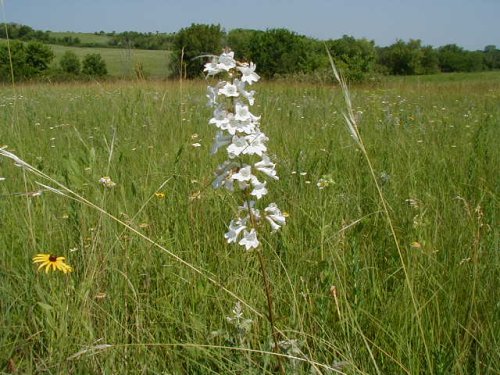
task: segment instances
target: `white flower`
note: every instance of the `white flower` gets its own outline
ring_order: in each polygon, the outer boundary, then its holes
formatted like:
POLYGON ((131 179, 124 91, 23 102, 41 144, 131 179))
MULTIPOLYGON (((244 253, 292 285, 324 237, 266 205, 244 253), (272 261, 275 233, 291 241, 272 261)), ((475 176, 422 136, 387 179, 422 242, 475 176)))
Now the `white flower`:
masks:
POLYGON ((285 217, 279 209, 275 203, 271 203, 268 207, 265 208, 265 216, 266 220, 270 223, 273 232, 277 231, 282 226, 286 224, 286 220, 285 217))
POLYGON ((228 154, 231 159, 232 159, 240 155, 249 145, 247 141, 246 137, 240 137, 236 135, 233 137, 231 145, 227 147, 228 154))
POLYGON ((237 68, 242 74, 242 81, 247 83, 250 84, 259 80, 260 76, 259 75, 255 73, 256 66, 255 64, 251 62, 249 66, 247 63, 242 64, 242 66, 237 68))
POLYGON ((251 200, 253 201, 245 202, 244 202, 243 206, 241 206, 237 209, 241 212, 247 212, 249 213, 248 217, 249 216, 253 217, 253 220, 256 222, 260 221, 260 212, 259 210, 255 208, 255 201, 251 200))
POLYGON ((237 87, 233 84, 226 82, 226 83, 222 88, 218 90, 219 95, 224 95, 227 97, 238 97, 239 95, 239 93, 237 87))
POLYGON ((218 69, 228 71, 233 68, 236 67, 236 62, 234 58, 234 51, 233 53, 232 51, 227 53, 225 52, 220 55, 218 59, 218 63, 216 66, 218 69))
POLYGON ((220 73, 222 70, 219 68, 217 63, 218 59, 219 58, 216 57, 212 58, 211 62, 207 63, 204 66, 204 70, 202 71, 207 72, 208 77, 209 76, 214 75, 220 73))
POLYGON ((104 176, 99 179, 99 183, 100 183, 105 187, 107 188, 111 188, 115 186, 116 184, 117 183, 113 182, 109 176, 104 176))
POLYGON ((233 80, 233 84, 237 86, 238 91, 240 95, 246 98, 251 106, 254 104, 254 96, 255 92, 254 90, 248 91, 245 90, 246 85, 245 82, 243 82, 237 79, 233 80))
POLYGON ((211 154, 216 154, 219 148, 224 146, 230 144, 232 140, 232 136, 228 135, 223 135, 225 134, 221 131, 217 131, 215 136, 213 146, 212 144, 211 154))
POLYGON ((232 180, 228 178, 232 175, 232 169, 236 167, 237 163, 226 161, 224 163, 218 166, 215 173, 216 177, 212 184, 215 189, 225 186, 228 190, 232 191, 232 180))
POLYGON ((226 238, 228 243, 237 243, 240 232, 246 229, 246 225, 247 219, 235 219, 237 220, 232 219, 229 226, 229 231, 226 233, 224 237, 226 238))
POLYGON ((257 132, 259 133, 247 135, 245 138, 249 145, 243 150, 243 154, 248 154, 250 155, 255 154, 260 156, 267 151, 267 146, 263 143, 268 140, 267 136, 261 132, 257 132))
POLYGON ((4 181, 5 179, 5 177, 0 177, 0 181, 4 181))
POLYGON ((256 178, 253 179, 252 180, 252 185, 254 188, 250 194, 254 196, 258 199, 260 199, 265 195, 269 192, 268 191, 266 187, 267 181, 261 182, 256 178))
POLYGON ((257 238, 257 234, 255 230, 256 229, 251 229, 250 233, 246 230, 244 230, 243 238, 237 243, 245 247, 247 251, 253 248, 257 248, 260 244, 257 238))
POLYGON ((207 88, 207 95, 206 95, 209 100, 207 104, 208 106, 212 107, 216 105, 217 103, 218 89, 217 87, 209 86, 207 88))
POLYGON ((228 117, 229 113, 221 107, 217 107, 214 111, 213 114, 214 118, 213 116, 209 121, 210 124, 214 124, 217 128, 225 129, 230 121, 228 117))
POLYGON ((262 159, 261 161, 254 164, 254 167, 259 171, 276 180, 280 179, 279 178, 276 173, 275 168, 275 164, 271 162, 270 158, 265 154, 262 155, 262 159))
POLYGON ((241 168, 240 168, 238 172, 232 175, 232 179, 234 180, 241 181, 250 181, 257 178, 252 174, 251 167, 252 166, 247 165, 241 168))

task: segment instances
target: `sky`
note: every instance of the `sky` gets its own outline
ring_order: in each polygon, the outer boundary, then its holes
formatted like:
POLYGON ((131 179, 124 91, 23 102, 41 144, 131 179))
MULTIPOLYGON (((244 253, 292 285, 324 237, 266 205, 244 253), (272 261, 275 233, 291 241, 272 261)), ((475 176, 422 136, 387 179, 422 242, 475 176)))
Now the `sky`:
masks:
POLYGON ((3 4, 2 21, 21 23, 40 30, 85 32, 106 31, 174 32, 193 23, 219 24, 227 31, 236 28, 257 29, 286 28, 297 33, 323 40, 336 39, 346 35, 373 40, 380 46, 390 45, 397 40, 420 39, 424 45, 440 46, 453 43, 470 50, 482 49, 487 45, 500 46, 500 0, 281 0, 85 0, 0 0, 3 4))

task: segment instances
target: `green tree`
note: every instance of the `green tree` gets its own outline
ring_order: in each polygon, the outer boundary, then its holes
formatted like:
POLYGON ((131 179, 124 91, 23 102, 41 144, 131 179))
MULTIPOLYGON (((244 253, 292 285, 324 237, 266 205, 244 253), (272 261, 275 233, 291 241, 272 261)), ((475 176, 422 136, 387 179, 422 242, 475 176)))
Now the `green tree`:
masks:
POLYGON ((84 58, 82 64, 82 72, 87 75, 92 76, 102 77, 107 75, 107 70, 105 62, 100 54, 87 54, 84 58))
POLYGON ((259 74, 267 78, 271 78, 277 75, 284 75, 302 72, 307 73, 313 72, 319 65, 317 57, 317 41, 297 34, 286 29, 272 29, 262 33, 254 33, 250 39, 249 46, 251 59, 258 65, 259 74))
POLYGON ((484 48, 484 62, 487 68, 491 70, 498 69, 500 69, 500 50, 495 47, 497 46, 493 45, 489 45, 484 48))
POLYGON ((264 31, 245 29, 234 29, 228 32, 226 40, 227 40, 227 46, 234 50, 237 55, 237 59, 244 61, 253 61, 252 50, 252 39, 258 34, 263 34, 264 31))
POLYGON ((32 78, 47 70, 50 63, 54 56, 52 50, 47 46, 39 42, 30 42, 26 44, 16 41, 10 42, 10 51, 7 45, 0 45, 0 79, 4 81, 10 81, 12 77, 11 74, 11 67, 15 81, 32 78))
POLYGON ((50 47, 40 42, 36 41, 32 41, 26 44, 26 61, 28 66, 33 70, 32 75, 38 74, 48 69, 49 66, 54 57, 54 53, 50 47))
POLYGON ((186 78, 192 78, 200 76, 205 60, 200 56, 211 55, 219 55, 223 48, 223 44, 224 32, 220 25, 192 24, 190 27, 184 28, 174 35, 173 42, 173 49, 171 67, 172 74, 177 77, 180 74, 186 78))
POLYGON ((12 72, 15 81, 25 78, 27 70, 26 57, 26 50, 24 44, 21 42, 14 41, 10 43, 10 51, 6 44, 0 45, 0 79, 3 81, 11 81, 12 77, 12 72))
POLYGON ((61 68, 64 72, 77 75, 78 74, 79 74, 81 69, 81 65, 80 61, 78 57, 74 52, 70 51, 66 51, 61 57, 60 61, 59 62, 61 68))
POLYGON ((423 52, 420 40, 414 40, 410 39, 408 43, 400 40, 388 47, 379 49, 379 63, 387 69, 388 73, 396 75, 405 75, 422 74, 423 71, 422 66, 423 52))
POLYGON ((341 39, 333 40, 326 42, 327 47, 331 54, 337 66, 342 70, 345 77, 352 81, 360 82, 367 78, 368 75, 374 72, 377 56, 374 41, 370 41, 366 39, 355 39, 354 37, 344 35, 341 39))

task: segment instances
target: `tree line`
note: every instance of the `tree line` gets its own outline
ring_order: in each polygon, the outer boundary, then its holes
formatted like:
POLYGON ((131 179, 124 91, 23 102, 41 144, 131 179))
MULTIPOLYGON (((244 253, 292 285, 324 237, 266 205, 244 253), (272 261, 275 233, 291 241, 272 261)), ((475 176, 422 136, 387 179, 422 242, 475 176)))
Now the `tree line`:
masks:
POLYGON ((387 47, 376 46, 374 41, 363 38, 359 39, 345 35, 339 39, 323 41, 301 35, 283 28, 263 31, 244 29, 236 29, 226 32, 218 25, 193 24, 176 33, 173 40, 173 48, 172 71, 178 75, 181 74, 187 78, 193 78, 200 75, 200 68, 203 62, 197 57, 209 54, 218 54, 225 46, 229 46, 238 54, 238 58, 254 62, 258 65, 259 73, 267 78, 274 78, 283 76, 298 77, 304 76, 331 77, 331 71, 326 49, 330 52, 336 63, 350 81, 363 81, 378 75, 411 75, 430 74, 442 72, 469 72, 500 69, 500 50, 493 45, 487 46, 482 51, 468 51, 454 43, 436 48, 423 45, 421 41, 411 39, 407 42, 399 40, 387 47))
MULTIPOLYGON (((444 72, 469 72, 500 69, 500 50, 491 44, 480 51, 469 51, 455 44, 438 47, 423 45, 420 40, 398 41, 387 47, 376 46, 373 40, 359 39, 345 35, 340 39, 318 40, 282 28, 265 30, 235 29, 227 32, 219 25, 193 24, 172 34, 127 32, 106 34, 102 31, 95 34, 108 36, 108 46, 126 48, 168 49, 172 51, 171 66, 172 77, 196 78, 202 75, 202 66, 207 60, 207 55, 217 55, 226 45, 236 51, 239 60, 254 61, 258 66, 259 73, 267 79, 284 78, 327 81, 333 78, 326 49, 331 53, 337 65, 351 82, 360 82, 374 79, 382 75, 417 75, 444 72)), ((13 72, 15 80, 35 78, 46 72, 54 56, 51 50, 45 43, 52 43, 49 32, 34 30, 29 26, 16 24, 4 24, 0 29, 0 38, 14 39, 9 53, 5 44, 0 45, 0 80, 9 81, 13 72)), ((100 55, 86 56, 81 63, 76 55, 69 52, 62 57, 58 68, 63 77, 104 76, 106 71, 105 63, 100 55)), ((79 47, 79 42, 70 37, 65 42, 79 47)))
POLYGON ((103 36, 108 37, 101 42, 83 42, 78 36, 60 36, 62 37, 53 36, 51 31, 46 31, 36 30, 26 25, 14 23, 0 23, 0 38, 6 39, 8 35, 10 39, 26 41, 38 41, 49 44, 79 47, 128 48, 132 48, 154 50, 167 50, 171 49, 173 36, 175 34, 155 32, 142 33, 133 31, 127 31, 119 33, 115 32, 106 33, 103 31, 95 32, 94 35, 103 36))

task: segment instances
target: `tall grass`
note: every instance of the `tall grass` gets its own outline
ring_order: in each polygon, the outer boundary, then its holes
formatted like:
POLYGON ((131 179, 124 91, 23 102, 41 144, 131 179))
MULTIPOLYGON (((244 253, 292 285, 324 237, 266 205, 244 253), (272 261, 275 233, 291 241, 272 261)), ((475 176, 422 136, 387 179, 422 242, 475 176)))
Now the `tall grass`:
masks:
MULTIPOLYGON (((205 84, 183 82, 182 94, 174 83, 59 85, 19 86, 1 91, 0 144, 107 213, 45 190, 39 197, 28 193, 45 189, 36 182, 49 183, 1 158, 0 165, 0 226, 0 365, 5 372, 14 368, 23 373, 274 373, 271 334, 265 319, 266 301, 259 286, 258 258, 226 244, 222 235, 232 214, 226 207, 238 205, 229 194, 209 188, 213 171, 220 160, 208 157, 213 132, 206 123, 211 111, 205 107, 205 84), (30 257, 42 251, 64 255, 75 270, 71 275, 37 273, 30 257), (244 302, 243 315, 254 321, 243 342, 226 319, 239 298, 244 302), (107 174, 118 184, 112 189, 104 189, 97 180, 107 174), (184 260, 184 264, 160 249, 159 245, 184 260), (124 224, 154 241, 148 242, 124 224), (156 198, 154 192, 165 192, 165 199, 156 198)), ((393 81, 376 88, 351 88, 351 97, 360 132, 388 206, 418 310, 414 308, 401 263, 367 165, 344 126, 342 92, 331 87, 261 83, 256 106, 276 157, 281 182, 273 187, 269 200, 279 200, 290 217, 282 233, 264 236, 272 283, 278 328, 291 339, 297 339, 303 356, 292 351, 282 354, 301 358, 285 360, 288 372, 308 373, 313 361, 317 372, 357 374, 497 373, 500 367, 498 338, 499 295, 498 222, 498 163, 500 75, 492 73, 487 80, 472 77, 446 81, 393 81), (336 182, 320 191, 315 182, 328 173, 336 182)))

